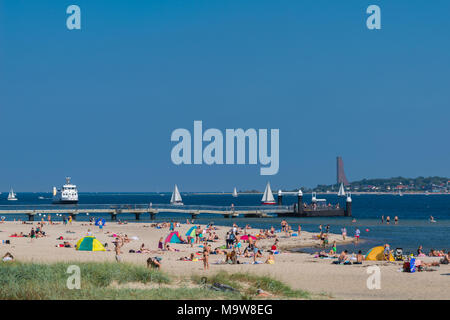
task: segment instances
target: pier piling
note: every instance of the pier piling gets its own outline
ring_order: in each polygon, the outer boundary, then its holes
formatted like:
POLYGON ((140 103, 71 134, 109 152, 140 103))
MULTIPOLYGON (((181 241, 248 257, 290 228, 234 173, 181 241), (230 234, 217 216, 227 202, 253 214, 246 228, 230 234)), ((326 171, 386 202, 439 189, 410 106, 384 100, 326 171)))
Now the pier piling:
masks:
POLYGON ((282 204, 282 192, 280 189, 278 192, 278 197, 277 202, 278 206, 281 206, 282 204))
POLYGON ((350 195, 348 195, 346 201, 346 205, 345 216, 349 216, 348 217, 352 216, 352 200, 350 195))
POLYGON ((302 214, 303 212, 303 194, 301 190, 299 190, 298 193, 297 209, 297 213, 302 214))

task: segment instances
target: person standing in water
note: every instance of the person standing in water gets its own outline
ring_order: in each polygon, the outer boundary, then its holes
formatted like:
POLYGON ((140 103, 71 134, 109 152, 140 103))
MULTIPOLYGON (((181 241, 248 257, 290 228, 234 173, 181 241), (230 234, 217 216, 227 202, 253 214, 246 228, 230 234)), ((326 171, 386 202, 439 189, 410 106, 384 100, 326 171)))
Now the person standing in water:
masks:
POLYGON ((360 231, 358 227, 355 232, 355 243, 358 243, 359 241, 360 235, 360 231))
POLYGON ((390 222, 390 216, 387 216, 386 219, 386 223, 389 224, 390 222))
POLYGON ((398 222, 398 216, 395 216, 394 219, 394 223, 397 224, 398 222))
POLYGON ((381 222, 383 225, 384 221, 384 215, 382 215, 381 218, 381 222))
POLYGON ((347 231, 345 227, 344 227, 341 229, 342 233, 343 240, 346 240, 347 231))

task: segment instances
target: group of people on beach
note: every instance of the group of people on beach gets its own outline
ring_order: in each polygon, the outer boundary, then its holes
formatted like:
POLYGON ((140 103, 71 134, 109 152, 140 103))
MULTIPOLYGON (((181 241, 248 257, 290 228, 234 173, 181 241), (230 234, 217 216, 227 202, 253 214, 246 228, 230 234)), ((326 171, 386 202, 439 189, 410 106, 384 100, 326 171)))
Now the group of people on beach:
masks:
MULTIPOLYGON (((243 228, 238 227, 235 223, 226 234, 225 239, 225 245, 222 247, 215 247, 213 250, 210 242, 216 242, 221 240, 214 231, 218 228, 211 223, 204 230, 200 225, 196 227, 195 238, 189 237, 187 242, 191 247, 198 244, 201 250, 184 257, 179 258, 180 261, 203 261, 203 266, 204 270, 208 270, 210 265, 209 261, 210 255, 223 255, 223 258, 215 263, 234 264, 238 264, 242 263, 238 258, 253 258, 253 264, 264 263, 257 260, 259 258, 263 258, 263 249, 258 246, 258 241, 262 239, 275 238, 274 243, 268 253, 265 263, 271 264, 275 263, 275 258, 274 254, 279 252, 277 246, 279 241, 276 237, 274 228, 272 226, 271 230, 259 230, 258 237, 251 235, 249 231, 251 228, 248 224, 243 228), (208 234, 210 236, 204 236, 204 233, 208 234), (243 249, 244 244, 248 245, 243 249)), ((287 223, 283 222, 282 227, 288 231, 287 223)), ((162 244, 162 237, 158 245, 161 250, 162 244)))

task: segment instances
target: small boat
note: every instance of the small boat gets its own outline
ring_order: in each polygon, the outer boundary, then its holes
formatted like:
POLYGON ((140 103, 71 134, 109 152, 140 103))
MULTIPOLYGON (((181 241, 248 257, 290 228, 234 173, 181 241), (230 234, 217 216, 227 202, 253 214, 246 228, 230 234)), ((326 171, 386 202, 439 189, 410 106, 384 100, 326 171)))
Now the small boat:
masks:
POLYGON ((173 205, 183 205, 182 199, 179 191, 177 185, 175 185, 170 202, 173 205))
POLYGON ((74 204, 78 203, 78 193, 77 186, 70 183, 71 178, 70 177, 66 177, 66 184, 63 185, 61 189, 57 189, 56 187, 53 187, 53 197, 52 202, 55 204, 74 204))
POLYGON ((339 196, 343 197, 346 196, 344 188, 343 183, 341 183, 338 193, 338 197, 339 196))
POLYGON ((234 188, 232 195, 234 197, 238 197, 238 194, 236 188, 234 188))
POLYGON ((18 200, 15 193, 14 192, 12 188, 11 188, 9 193, 8 196, 7 200, 12 201, 14 201, 18 200))
POLYGON ((263 195, 261 202, 266 205, 272 205, 276 203, 274 198, 273 195, 270 185, 269 181, 266 186, 266 188, 263 195))

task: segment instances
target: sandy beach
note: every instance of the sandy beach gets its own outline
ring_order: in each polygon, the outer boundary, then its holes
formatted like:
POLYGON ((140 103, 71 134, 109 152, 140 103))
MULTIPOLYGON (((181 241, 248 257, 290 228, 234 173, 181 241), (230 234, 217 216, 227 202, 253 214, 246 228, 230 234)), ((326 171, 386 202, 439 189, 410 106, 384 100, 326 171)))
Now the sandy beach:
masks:
MULTIPOLYGON (((207 276, 221 270, 229 272, 248 272, 260 275, 269 275, 288 284, 295 289, 302 289, 336 299, 450 299, 450 265, 440 265, 436 271, 409 273, 400 272, 402 262, 367 261, 360 265, 335 265, 328 259, 314 258, 311 254, 289 252, 287 248, 318 245, 319 241, 313 239, 313 233, 301 232, 300 236, 288 237, 278 232, 280 254, 275 255, 275 264, 251 264, 253 258, 238 258, 241 264, 232 265, 215 263, 224 259, 224 255, 210 255, 210 270, 204 270, 202 261, 182 261, 178 259, 203 250, 199 245, 190 246, 186 244, 171 244, 179 252, 157 251, 158 242, 161 237, 165 238, 170 232, 168 228, 159 229, 152 227, 150 223, 138 223, 120 224, 107 222, 103 230, 86 222, 75 222, 65 226, 61 224, 44 226, 46 237, 36 239, 13 237, 8 237, 14 233, 29 233, 32 227, 36 228, 37 224, 23 224, 19 222, 5 222, 0 225, 0 240, 10 240, 11 244, 0 244, 1 257, 7 252, 12 253, 16 260, 24 262, 95 261, 115 261, 114 247, 112 234, 125 234, 132 240, 123 246, 122 261, 144 265, 149 256, 162 256, 162 269, 172 275, 181 276, 196 274, 207 276), (73 248, 56 247, 64 241, 56 239, 62 237, 73 245, 82 237, 87 235, 89 229, 101 243, 108 243, 107 251, 99 252, 77 251, 73 248), (368 279, 367 266, 378 265, 381 271, 381 289, 368 289, 366 284, 368 279), (152 253, 129 253, 129 249, 138 250, 143 242, 152 253)), ((216 232, 221 240, 210 243, 213 249, 225 244, 225 234, 231 228, 218 226, 216 232)), ((258 246, 266 250, 273 244, 273 239, 258 240, 258 246)), ((176 230, 183 236, 192 225, 182 224, 176 230)), ((330 234, 329 241, 338 240, 338 246, 343 243, 341 235, 330 234)), ((429 262, 440 259, 428 257, 421 260, 429 262)), ((259 230, 249 228, 249 233, 255 235, 259 230)), ((264 262, 269 254, 265 253, 263 257, 257 260, 264 262)), ((349 237, 346 242, 354 240, 349 237)))

